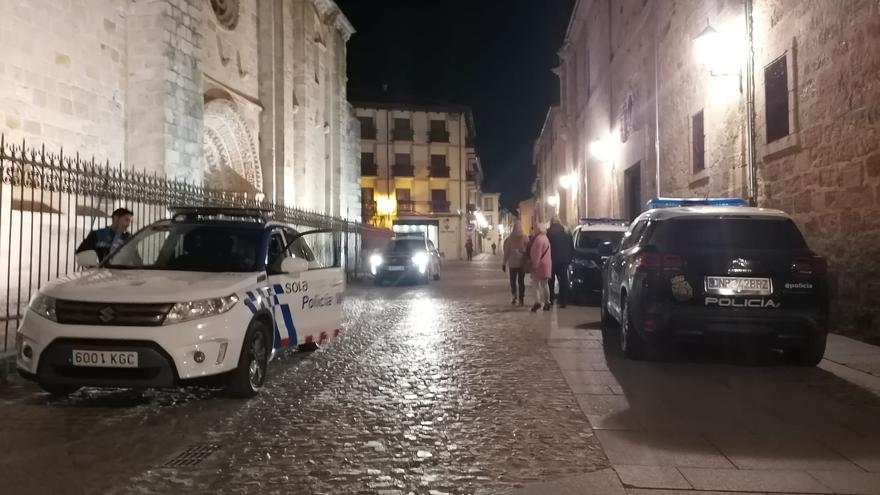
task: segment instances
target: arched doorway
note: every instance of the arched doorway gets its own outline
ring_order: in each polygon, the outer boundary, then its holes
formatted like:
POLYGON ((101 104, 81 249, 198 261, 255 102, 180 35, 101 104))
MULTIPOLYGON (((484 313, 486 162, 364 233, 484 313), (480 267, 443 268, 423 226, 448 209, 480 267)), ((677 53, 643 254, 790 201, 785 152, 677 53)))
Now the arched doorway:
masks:
POLYGON ((207 188, 226 191, 254 194, 262 191, 262 174, 258 153, 252 133, 233 101, 223 98, 215 98, 205 103, 203 144, 204 150, 203 158, 204 182, 207 188))

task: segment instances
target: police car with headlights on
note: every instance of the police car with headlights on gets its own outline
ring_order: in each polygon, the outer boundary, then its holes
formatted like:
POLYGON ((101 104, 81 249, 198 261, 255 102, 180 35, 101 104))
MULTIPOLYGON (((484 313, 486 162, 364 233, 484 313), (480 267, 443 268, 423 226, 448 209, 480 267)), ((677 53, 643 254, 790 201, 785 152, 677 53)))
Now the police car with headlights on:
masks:
POLYGON ((781 349, 797 364, 811 366, 818 364, 824 355, 828 325, 827 265, 825 259, 810 250, 798 228, 789 216, 782 211, 749 207, 740 199, 661 199, 648 201, 650 210, 640 215, 627 230, 617 252, 612 254, 605 267, 605 284, 601 307, 605 337, 618 337, 621 350, 630 358, 643 357, 655 344, 684 339, 747 337, 761 339, 771 347, 781 349), (619 334, 608 329, 619 325, 619 334))
POLYGON ((606 218, 583 218, 580 225, 575 228, 572 233, 574 249, 572 261, 569 268, 569 277, 570 293, 574 300, 581 302, 586 302, 592 299, 597 301, 602 291, 602 274, 604 263, 608 258, 607 254, 603 256, 600 252, 601 247, 607 252, 609 248, 616 249, 629 224, 626 220, 606 218))
POLYGON ((280 351, 287 348, 310 348, 339 334, 345 281, 333 233, 315 231, 303 233, 284 223, 273 221, 268 211, 232 209, 192 208, 174 210, 173 217, 142 229, 99 265, 94 251, 78 254, 79 265, 93 268, 59 279, 42 288, 32 301, 17 334, 17 366, 21 376, 35 381, 51 394, 69 394, 84 386, 107 387, 169 387, 193 384, 220 384, 234 397, 251 397, 259 391, 265 382, 268 362, 280 351))

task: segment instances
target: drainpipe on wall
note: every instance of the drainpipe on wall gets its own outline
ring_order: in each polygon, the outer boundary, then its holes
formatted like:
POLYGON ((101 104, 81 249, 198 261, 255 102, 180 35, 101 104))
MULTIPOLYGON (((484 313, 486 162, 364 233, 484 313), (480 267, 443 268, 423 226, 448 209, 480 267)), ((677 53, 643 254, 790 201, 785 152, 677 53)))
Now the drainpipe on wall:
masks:
POLYGON ((654 48, 654 88, 655 92, 654 96, 655 116, 655 137, 654 141, 656 168, 656 175, 655 179, 656 185, 656 197, 662 197, 661 190, 661 171, 660 148, 660 104, 659 106, 660 96, 659 67, 659 47, 658 49, 659 40, 656 35, 655 29, 654 48))
POLYGON ((755 94, 754 79, 754 57, 753 20, 753 0, 745 0, 745 17, 747 32, 748 49, 747 53, 746 88, 746 148, 748 201, 751 206, 757 206, 756 152, 755 147, 755 109, 754 98, 755 94))

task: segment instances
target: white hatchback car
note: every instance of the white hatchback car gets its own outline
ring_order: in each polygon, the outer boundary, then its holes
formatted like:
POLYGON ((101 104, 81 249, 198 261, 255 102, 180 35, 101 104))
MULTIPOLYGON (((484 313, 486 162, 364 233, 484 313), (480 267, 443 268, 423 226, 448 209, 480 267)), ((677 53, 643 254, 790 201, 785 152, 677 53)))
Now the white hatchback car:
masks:
POLYGON ((69 394, 84 386, 107 387, 172 387, 193 384, 221 384, 232 397, 251 397, 264 385, 268 362, 283 348, 309 349, 339 335, 345 283, 333 234, 322 231, 300 233, 286 224, 271 221, 265 212, 251 209, 176 209, 172 219, 159 221, 141 230, 99 266, 94 252, 79 253, 81 264, 95 267, 49 283, 34 296, 17 334, 17 365, 20 375, 37 382, 48 392, 59 395, 69 394), (305 240, 311 236, 326 249, 312 249, 305 240))

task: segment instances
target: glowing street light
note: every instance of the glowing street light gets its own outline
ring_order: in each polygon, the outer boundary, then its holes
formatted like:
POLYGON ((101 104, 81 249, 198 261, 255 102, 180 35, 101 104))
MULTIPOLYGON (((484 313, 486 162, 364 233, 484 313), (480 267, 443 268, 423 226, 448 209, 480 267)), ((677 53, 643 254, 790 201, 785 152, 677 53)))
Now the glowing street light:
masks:
POLYGON ((558 206, 559 202, 559 196, 554 194, 555 195, 549 195, 546 199, 546 201, 548 205, 554 207, 558 206))
POLYGON ((615 133, 609 135, 603 139, 596 140, 590 144, 590 152, 594 158, 598 159, 601 162, 609 165, 614 163, 618 155, 619 141, 618 135, 615 133))
POLYGON ((576 185, 576 180, 575 176, 568 174, 569 175, 564 175, 559 178, 559 182, 561 187, 567 190, 573 189, 576 185))
POLYGON ((395 210, 395 200, 388 196, 378 197, 376 207, 379 214, 384 216, 391 215, 395 210))
POLYGON ((712 25, 707 25, 703 30, 694 40, 694 54, 697 61, 709 70, 712 76, 742 75, 743 52, 742 39, 738 39, 726 32, 716 30, 712 25))

